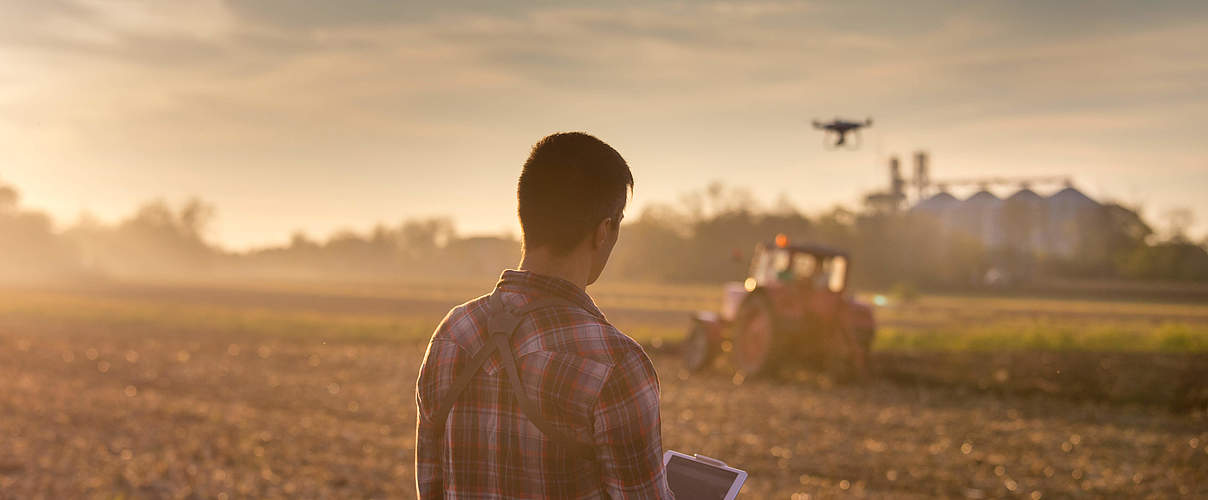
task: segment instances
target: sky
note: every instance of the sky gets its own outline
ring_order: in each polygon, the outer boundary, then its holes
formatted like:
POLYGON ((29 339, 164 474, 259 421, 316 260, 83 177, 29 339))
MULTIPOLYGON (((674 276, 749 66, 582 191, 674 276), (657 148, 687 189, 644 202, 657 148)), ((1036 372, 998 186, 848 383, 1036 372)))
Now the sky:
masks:
POLYGON ((406 2, 298 0, 187 1, 6 0, 0 20, 0 178, 22 191, 24 207, 47 211, 64 228, 85 212, 107 221, 118 220, 155 197, 178 203, 196 195, 218 207, 210 239, 234 250, 284 243, 298 229, 316 237, 424 216, 449 215, 462 233, 516 233, 515 180, 533 142, 554 131, 586 130, 611 144, 629 161, 636 183, 631 217, 648 204, 671 202, 714 181, 747 188, 770 204, 782 195, 809 214, 842 204, 856 207, 866 191, 885 188, 887 157, 929 151, 933 177, 1064 175, 1094 198, 1136 204, 1158 226, 1171 209, 1190 208, 1197 216, 1193 237, 1208 235, 1208 2, 585 2, 406 2), (874 117, 859 150, 827 150, 811 119, 874 117))

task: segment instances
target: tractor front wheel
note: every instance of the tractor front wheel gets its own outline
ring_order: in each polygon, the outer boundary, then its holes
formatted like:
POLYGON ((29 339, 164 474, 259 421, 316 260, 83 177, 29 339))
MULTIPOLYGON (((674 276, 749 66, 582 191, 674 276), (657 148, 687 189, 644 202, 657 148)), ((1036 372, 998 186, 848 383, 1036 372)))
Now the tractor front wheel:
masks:
POLYGON ((689 371, 696 372, 701 370, 708 366, 720 350, 720 346, 711 338, 708 325, 700 321, 693 321, 692 326, 683 344, 683 359, 684 365, 689 371))
POLYGON ((734 326, 733 352, 732 357, 735 367, 744 376, 749 377, 768 374, 774 370, 784 350, 780 348, 784 342, 783 333, 778 326, 779 322, 769 300, 761 295, 753 295, 742 304, 736 316, 734 326))

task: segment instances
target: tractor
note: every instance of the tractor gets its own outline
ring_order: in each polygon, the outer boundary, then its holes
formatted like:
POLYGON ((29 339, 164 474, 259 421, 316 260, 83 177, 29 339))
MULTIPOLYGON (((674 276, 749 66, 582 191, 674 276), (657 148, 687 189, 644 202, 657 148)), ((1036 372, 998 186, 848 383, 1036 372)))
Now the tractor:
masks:
POLYGON ((691 371, 701 371, 723 352, 729 353, 731 364, 744 377, 766 375, 793 364, 828 373, 838 378, 860 378, 867 374, 867 358, 875 330, 875 322, 871 307, 855 300, 847 292, 847 278, 850 267, 850 257, 842 251, 815 245, 793 245, 783 233, 771 243, 757 245, 751 261, 749 275, 744 283, 725 284, 721 312, 701 311, 693 315, 690 331, 683 345, 684 365, 691 371))

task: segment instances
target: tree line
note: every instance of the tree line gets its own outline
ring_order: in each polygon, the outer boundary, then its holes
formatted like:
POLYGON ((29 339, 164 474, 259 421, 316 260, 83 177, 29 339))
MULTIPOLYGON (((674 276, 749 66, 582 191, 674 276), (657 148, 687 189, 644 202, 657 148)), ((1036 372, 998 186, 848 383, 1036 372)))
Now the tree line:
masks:
MULTIPOLYGON (((921 287, 983 287, 989 270, 1004 270, 1023 281, 1049 278, 1208 282, 1208 244, 1189 241, 1181 232, 1160 237, 1135 209, 1116 203, 1104 203, 1096 223, 1079 229, 1094 232, 1092 243, 1066 258, 987 248, 974 238, 945 230, 933 220, 910 213, 837 208, 807 216, 784 197, 766 206, 747 191, 715 183, 700 191, 688 193, 675 203, 652 204, 627 220, 605 278, 609 280, 679 283, 712 283, 743 279, 754 245, 784 233, 793 242, 820 244, 846 250, 852 257, 851 281, 859 287, 887 287, 903 283, 921 287)), ((521 243, 513 236, 460 235, 449 218, 406 219, 395 224, 381 224, 366 232, 342 231, 320 239, 298 232, 285 244, 241 252, 229 251, 207 239, 207 231, 216 216, 215 207, 196 199, 175 206, 160 199, 143 204, 134 214, 112 224, 86 217, 58 231, 48 215, 21 207, 19 193, 12 186, 0 186, 0 282, 106 280, 284 279, 322 281, 488 279, 519 261, 521 243)))

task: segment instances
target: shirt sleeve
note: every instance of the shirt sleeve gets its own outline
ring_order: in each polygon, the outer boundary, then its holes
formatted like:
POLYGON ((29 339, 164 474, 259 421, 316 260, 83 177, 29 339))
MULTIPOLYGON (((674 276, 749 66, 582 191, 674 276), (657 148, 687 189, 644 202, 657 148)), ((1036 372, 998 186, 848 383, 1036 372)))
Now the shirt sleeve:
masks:
POLYGON ((622 355, 609 373, 593 411, 594 436, 604 488, 612 499, 667 499, 674 498, 667 486, 662 456, 661 430, 658 381, 653 365, 645 353, 635 346, 635 349, 622 355))
POLYGON ((444 493, 440 461, 441 455, 440 443, 433 436, 435 423, 430 421, 425 415, 425 408, 434 402, 424 400, 433 393, 438 375, 431 372, 437 361, 433 359, 433 341, 428 347, 416 384, 416 413, 415 460, 414 467, 418 499, 441 499, 444 493))

